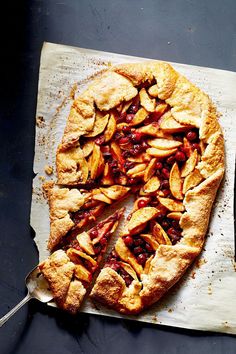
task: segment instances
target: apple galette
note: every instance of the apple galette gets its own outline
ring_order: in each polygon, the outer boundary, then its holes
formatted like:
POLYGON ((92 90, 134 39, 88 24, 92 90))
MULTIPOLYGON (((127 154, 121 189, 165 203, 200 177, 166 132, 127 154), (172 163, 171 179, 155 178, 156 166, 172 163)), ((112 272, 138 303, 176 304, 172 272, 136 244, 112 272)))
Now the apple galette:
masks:
MULTIPOLYGON (((50 210, 51 230, 48 246, 50 250, 58 249, 39 267, 48 280, 58 305, 73 312, 78 309, 85 292, 86 286, 91 280, 92 269, 86 266, 89 256, 97 266, 96 253, 96 239, 103 240, 103 236, 94 236, 94 231, 100 228, 99 224, 85 234, 82 229, 90 223, 95 221, 105 208, 132 193, 135 198, 133 209, 123 226, 120 235, 97 278, 91 292, 91 298, 119 311, 128 314, 137 313, 160 299, 180 278, 202 249, 212 206, 218 188, 224 173, 224 142, 215 107, 208 96, 171 67, 168 63, 151 61, 143 63, 118 65, 111 68, 101 75, 80 95, 73 102, 62 140, 57 150, 56 163, 58 180, 56 185, 49 184, 46 189, 48 195, 50 210)), ((103 225, 111 225, 101 233, 110 235, 114 227, 108 219, 103 225)), ((104 248, 99 240, 99 249, 103 255, 104 248)))

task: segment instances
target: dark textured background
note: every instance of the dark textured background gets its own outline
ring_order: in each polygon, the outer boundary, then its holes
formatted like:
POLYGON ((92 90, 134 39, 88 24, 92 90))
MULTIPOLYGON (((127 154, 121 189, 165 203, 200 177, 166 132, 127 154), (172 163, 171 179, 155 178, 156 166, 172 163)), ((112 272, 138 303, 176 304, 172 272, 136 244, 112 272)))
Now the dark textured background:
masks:
MULTIPOLYGON (((0 213, 0 315, 4 314, 25 295, 24 276, 37 262, 37 252, 33 242, 29 221, 31 197, 32 167, 34 148, 34 122, 40 52, 43 41, 47 41, 133 55, 232 70, 236 71, 236 0, 230 0, 187 0, 112 0, 72 0, 44 1, 38 0, 24 1, 10 1, 1 7, 0 16, 1 37, 0 90, 0 213)), ((236 342, 234 337, 193 331, 174 329, 87 315, 80 315, 75 319, 33 301, 17 313, 0 331, 0 354, 20 354, 119 353, 166 353, 170 354, 219 353, 236 353, 236 342)))

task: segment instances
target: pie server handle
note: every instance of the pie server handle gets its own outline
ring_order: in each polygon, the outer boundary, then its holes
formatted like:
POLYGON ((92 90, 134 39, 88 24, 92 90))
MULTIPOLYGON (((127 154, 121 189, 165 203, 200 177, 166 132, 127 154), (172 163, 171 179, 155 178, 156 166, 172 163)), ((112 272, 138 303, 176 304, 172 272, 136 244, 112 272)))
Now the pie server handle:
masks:
POLYGON ((11 317, 25 304, 31 299, 34 298, 28 293, 25 298, 20 301, 16 306, 0 319, 0 327, 2 327, 5 323, 11 317))

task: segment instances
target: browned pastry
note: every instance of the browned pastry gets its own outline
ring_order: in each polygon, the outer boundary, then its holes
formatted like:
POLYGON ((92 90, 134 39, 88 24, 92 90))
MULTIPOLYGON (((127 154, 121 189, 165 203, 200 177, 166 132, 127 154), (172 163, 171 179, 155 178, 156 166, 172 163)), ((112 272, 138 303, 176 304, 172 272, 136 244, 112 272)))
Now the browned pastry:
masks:
POLYGON ((120 209, 88 231, 76 235, 60 249, 51 254, 47 259, 40 263, 39 268, 41 272, 48 282, 54 298, 59 307, 73 314, 77 313, 85 296, 86 292, 92 281, 93 276, 97 269, 107 248, 108 242, 113 233, 117 228, 119 220, 123 214, 124 209, 120 209))
POLYGON ((109 256, 103 269, 100 273, 92 290, 91 297, 123 313, 136 313, 160 299, 180 278, 202 249, 212 206, 218 188, 224 173, 224 142, 215 107, 208 96, 171 67, 168 63, 151 61, 143 63, 116 65, 99 76, 73 103, 67 122, 62 141, 58 148, 56 160, 58 181, 65 188, 53 187, 49 195, 51 219, 51 233, 49 246, 50 250, 76 225, 72 213, 90 212, 96 218, 92 212, 95 200, 104 206, 119 198, 119 188, 127 188, 121 193, 134 193, 136 198, 133 209, 113 250, 109 256), (91 189, 87 191, 70 188, 71 186, 86 186, 91 189))

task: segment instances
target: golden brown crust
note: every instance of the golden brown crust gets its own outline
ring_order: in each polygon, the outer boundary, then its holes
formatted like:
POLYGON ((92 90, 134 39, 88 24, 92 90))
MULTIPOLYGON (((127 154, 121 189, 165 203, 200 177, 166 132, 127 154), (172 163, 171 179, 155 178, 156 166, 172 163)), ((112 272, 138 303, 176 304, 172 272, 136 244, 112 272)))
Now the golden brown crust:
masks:
MULTIPOLYGON (((142 309, 157 301, 184 273, 193 260, 199 253, 203 245, 212 206, 215 196, 224 172, 224 145, 222 132, 219 124, 216 109, 208 96, 171 67, 168 63, 149 61, 143 63, 118 65, 108 70, 90 85, 86 91, 75 100, 67 124, 62 142, 57 153, 57 170, 59 183, 71 185, 85 182, 88 176, 88 167, 79 144, 80 137, 86 135, 95 136, 95 106, 101 111, 110 111, 124 101, 128 101, 137 95, 137 87, 142 83, 147 82, 152 85, 151 96, 164 100, 170 107, 169 113, 180 131, 184 131, 184 126, 191 126, 199 129, 199 137, 204 147, 199 155, 194 151, 194 163, 191 163, 191 168, 183 171, 181 177, 185 177, 194 170, 200 172, 198 178, 193 181, 188 182, 189 190, 185 192, 181 211, 185 208, 185 212, 180 219, 180 225, 183 231, 181 241, 174 246, 160 245, 157 249, 147 271, 140 266, 139 275, 140 281, 134 279, 128 288, 119 274, 109 267, 104 268, 99 275, 91 294, 92 298, 108 305, 123 313, 138 313, 142 309)), ((59 234, 59 228, 70 228, 69 224, 62 222, 62 225, 55 225, 56 234, 59 234)), ((130 230, 126 227, 123 236, 129 234, 130 230)), ((155 108, 150 106, 150 113, 155 108)), ((156 152, 160 153, 158 149, 153 148, 156 152)), ((150 98, 149 103, 155 102, 150 98)))
POLYGON ((74 223, 70 217, 69 212, 78 211, 85 202, 85 196, 81 194, 79 190, 70 190, 67 188, 60 188, 54 185, 54 183, 44 183, 44 189, 48 198, 50 213, 50 234, 48 242, 48 249, 53 250, 56 245, 60 242, 62 238, 74 225, 74 223))

